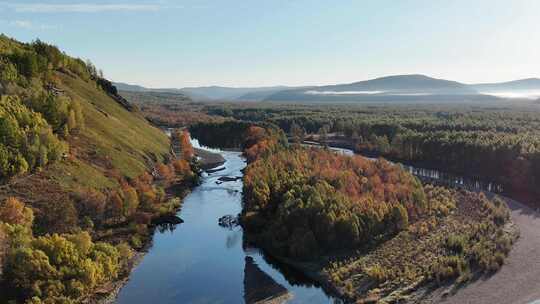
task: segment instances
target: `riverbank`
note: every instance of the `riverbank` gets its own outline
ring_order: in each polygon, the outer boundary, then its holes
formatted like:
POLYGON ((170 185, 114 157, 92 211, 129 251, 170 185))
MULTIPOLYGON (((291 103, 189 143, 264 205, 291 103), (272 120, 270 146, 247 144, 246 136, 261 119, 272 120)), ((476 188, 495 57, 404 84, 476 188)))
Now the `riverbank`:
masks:
MULTIPOLYGON (((182 219, 176 216, 168 215, 164 215, 160 221, 160 217, 153 219, 153 223, 149 228, 148 237, 142 239, 142 246, 140 249, 134 250, 133 255, 125 264, 123 268, 119 271, 119 275, 117 279, 102 286, 95 290, 90 297, 82 301, 82 303, 89 304, 111 304, 115 303, 119 293, 129 280, 130 276, 133 271, 141 262, 152 246, 153 241, 153 237, 159 225, 176 225, 182 223, 182 219), (171 220, 172 216, 175 218, 171 220), (156 224, 159 222, 163 224, 156 224)), ((183 200, 190 192, 188 189, 179 190, 174 187, 178 185, 172 185, 167 191, 169 198, 179 198, 180 204, 175 208, 174 213, 175 215, 181 209, 183 200), (169 190, 171 189, 176 189, 173 191, 169 190)), ((125 242, 129 240, 129 236, 126 236, 125 242)))
POLYGON ((313 281, 287 267, 279 267, 267 259, 258 248, 249 247, 244 243, 243 230, 235 225, 220 225, 219 219, 228 215, 234 217, 241 212, 243 184, 241 180, 231 181, 215 184, 220 178, 242 176, 246 163, 241 153, 210 149, 211 152, 221 153, 226 160, 223 170, 210 174, 204 174, 199 185, 184 199, 180 215, 185 222, 173 231, 156 231, 151 248, 142 261, 133 271, 126 285, 120 292, 116 300, 116 304, 144 304, 153 302, 163 304, 188 303, 249 303, 247 299, 258 300, 264 298, 270 303, 281 303, 292 296, 292 303, 328 304, 335 300, 328 295, 313 281), (254 265, 260 270, 259 275, 253 275, 254 265), (267 280, 261 281, 263 271, 267 280), (278 287, 280 285, 288 291, 278 287))
POLYGON ((478 280, 462 288, 455 290, 451 295, 435 294, 429 299, 429 303, 459 304, 464 303, 487 304, 524 304, 531 303, 540 299, 540 259, 540 214, 524 204, 507 197, 500 197, 506 201, 511 211, 511 219, 520 228, 520 237, 514 245, 502 268, 490 277, 478 280))
MULTIPOLYGON (((465 235, 485 214, 474 205, 472 200, 460 199, 456 210, 446 218, 442 219, 426 232, 419 233, 416 228, 423 227, 430 222, 423 220, 412 224, 409 229, 370 249, 360 252, 342 252, 322 257, 316 260, 300 261, 273 255, 276 260, 297 270, 318 283, 330 294, 335 295, 349 303, 395 303, 438 303, 451 298, 452 294, 498 275, 484 272, 479 269, 473 270, 467 275, 472 279, 443 282, 440 286, 435 279, 427 277, 424 269, 431 269, 437 265, 436 261, 446 258, 443 247, 448 236, 465 235), (380 274, 374 276, 373 271, 374 267, 380 270, 380 274)), ((513 222, 517 219, 513 219, 499 230, 512 243, 519 241, 519 227, 513 222)), ((492 301, 479 302, 470 300, 465 296, 448 303, 516 303, 508 300, 496 302, 492 301)), ((518 276, 520 272, 515 272, 513 276, 518 276)), ((525 294, 526 287, 520 290, 525 294)), ((510 259, 504 263, 510 263, 510 259)))
MULTIPOLYGON (((142 248, 134 252, 133 257, 128 261, 120 272, 118 279, 99 288, 88 298, 83 301, 83 303, 92 304, 111 304, 115 303, 119 293, 129 280, 130 276, 133 271, 141 262, 152 246, 153 238, 158 225, 157 223, 151 226, 148 237, 143 240, 142 248)), ((200 168, 204 170, 209 170, 220 166, 225 163, 225 159, 221 154, 198 148, 195 148, 195 154, 198 158, 200 168)), ((184 199, 190 191, 181 187, 179 190, 178 185, 171 185, 166 191, 168 194, 169 198, 178 197, 182 203, 184 199)), ((183 222, 181 219, 175 216, 175 221, 169 224, 178 224, 183 222)), ((183 207, 181 202, 174 212, 175 215, 183 207)), ((167 218, 171 217, 168 214, 167 218)), ((159 219, 155 221, 160 222, 159 219)))

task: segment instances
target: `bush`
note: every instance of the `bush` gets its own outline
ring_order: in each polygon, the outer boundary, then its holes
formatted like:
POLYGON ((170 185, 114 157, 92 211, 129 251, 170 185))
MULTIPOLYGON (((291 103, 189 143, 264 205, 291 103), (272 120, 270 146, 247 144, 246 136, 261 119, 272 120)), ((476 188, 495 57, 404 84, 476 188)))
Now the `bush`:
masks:
POLYGON ((13 225, 20 225, 28 227, 32 225, 34 218, 33 211, 29 208, 25 207, 25 204, 13 197, 8 197, 0 207, 0 222, 2 222, 13 225))
POLYGON ((389 278, 389 274, 387 270, 383 267, 378 264, 375 264, 375 265, 368 268, 366 270, 367 275, 373 280, 379 284, 384 282, 389 278))
POLYGON ((93 243, 87 232, 70 235, 60 235, 56 234, 44 236, 34 239, 26 246, 15 248, 8 254, 6 272, 5 276, 10 285, 18 290, 22 298, 29 299, 34 302, 41 300, 53 301, 59 303, 74 301, 85 295, 96 286, 117 277, 120 263, 120 256, 118 250, 113 246, 103 243, 93 243))
POLYGON ((143 242, 140 236, 139 235, 135 235, 131 237, 130 242, 133 247, 137 249, 141 249, 143 246, 143 242))
POLYGON ((449 257, 444 257, 439 260, 432 270, 432 274, 438 283, 440 284, 448 280, 457 278, 462 274, 468 273, 468 267, 466 262, 462 256, 447 256, 449 257))
POLYGON ((463 235, 457 235, 453 234, 455 235, 451 235, 446 239, 446 243, 445 246, 455 254, 459 254, 463 253, 467 245, 468 241, 467 236, 463 235))

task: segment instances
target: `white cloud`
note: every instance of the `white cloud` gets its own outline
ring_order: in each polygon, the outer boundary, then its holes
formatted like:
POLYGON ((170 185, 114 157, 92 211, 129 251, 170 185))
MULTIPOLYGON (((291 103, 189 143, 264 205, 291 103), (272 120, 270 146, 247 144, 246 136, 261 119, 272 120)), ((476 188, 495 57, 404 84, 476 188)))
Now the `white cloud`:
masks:
POLYGON ((12 21, 10 24, 12 25, 20 28, 31 29, 33 28, 33 24, 29 21, 21 20, 15 20, 17 21, 12 21))
POLYGON ((156 4, 96 4, 88 3, 66 4, 35 3, 22 4, 18 3, 3 3, 7 6, 17 12, 34 13, 95 13, 109 11, 157 11, 163 8, 163 6, 156 4))
POLYGON ((50 25, 44 24, 36 24, 30 21, 26 20, 14 20, 16 21, 11 21, 10 20, 9 25, 20 28, 24 29, 35 30, 48 30, 57 29, 57 26, 50 25))

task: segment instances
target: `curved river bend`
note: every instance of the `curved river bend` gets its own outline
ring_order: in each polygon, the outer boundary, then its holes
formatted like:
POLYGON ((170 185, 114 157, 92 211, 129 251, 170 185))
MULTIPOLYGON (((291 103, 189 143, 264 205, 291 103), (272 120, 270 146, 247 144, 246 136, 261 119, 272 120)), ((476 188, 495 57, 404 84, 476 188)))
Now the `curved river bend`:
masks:
MULTIPOLYGON (((223 182, 217 181, 221 177, 243 177, 242 169, 247 165, 240 153, 204 148, 222 155, 226 161, 224 165, 225 169, 211 174, 203 173, 202 182, 184 199, 182 207, 178 214, 184 221, 173 230, 156 230, 152 246, 141 262, 133 271, 128 282, 120 292, 117 299, 118 304, 157 303, 199 303, 203 304, 218 303, 252 303, 254 288, 260 290, 260 281, 271 282, 271 286, 277 286, 289 292, 289 299, 286 303, 306 303, 315 304, 343 302, 330 296, 315 283, 299 273, 273 261, 256 248, 247 248, 243 242, 243 232, 240 226, 225 228, 218 225, 218 220, 225 215, 235 216, 241 212, 242 180, 223 182)), ((420 177, 438 180, 446 180, 457 186, 465 186, 485 190, 492 190, 492 184, 452 177, 449 180, 445 174, 437 171, 404 166, 405 169, 420 177)), ((331 148, 339 153, 350 155, 355 154, 349 149, 331 148)), ((197 140, 192 140, 194 147, 200 147, 197 140)))
MULTIPOLYGON (((239 152, 212 151, 221 153, 226 160, 225 169, 209 175, 204 173, 201 185, 197 187, 184 199, 182 207, 178 214, 184 221, 172 231, 163 231, 156 230, 152 246, 141 262, 133 271, 128 282, 118 295, 117 302, 121 304, 154 303, 164 304, 169 303, 250 303, 248 295, 253 293, 252 288, 257 285, 261 273, 265 273, 266 281, 270 278, 276 283, 287 289, 292 297, 287 303, 342 303, 331 297, 305 277, 268 259, 256 248, 244 248, 242 227, 225 228, 218 225, 218 219, 225 215, 236 215, 241 212, 242 180, 217 184, 218 178, 225 176, 233 177, 242 176, 241 170, 247 165, 239 152), (248 266, 253 271, 254 265, 259 276, 246 275, 248 266), (253 265, 246 257, 253 257, 253 265)), ((194 139, 193 145, 198 147, 198 142, 194 139)))

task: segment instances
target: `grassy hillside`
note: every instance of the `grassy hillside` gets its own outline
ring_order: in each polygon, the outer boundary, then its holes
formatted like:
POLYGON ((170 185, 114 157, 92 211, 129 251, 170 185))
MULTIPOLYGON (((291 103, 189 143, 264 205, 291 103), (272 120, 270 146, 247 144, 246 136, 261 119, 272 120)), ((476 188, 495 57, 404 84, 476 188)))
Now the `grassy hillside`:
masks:
MULTIPOLYGON (((180 201, 166 194, 166 189, 173 184, 182 184, 175 189, 183 189, 197 181, 190 165, 192 154, 182 152, 181 158, 174 159, 170 151, 170 140, 163 132, 148 123, 136 106, 130 105, 90 62, 70 57, 54 46, 42 42, 22 43, 0 35, 0 303, 10 299, 18 303, 66 303, 79 302, 92 296, 97 289, 102 289, 124 273, 129 267, 133 249, 140 249, 151 236, 152 222, 160 217, 173 214, 180 201)), ((181 145, 189 145, 188 134, 178 134, 181 145)), ((190 151, 188 146, 181 151, 190 151)))
POLYGON ((95 84, 82 81, 81 79, 70 77, 66 75, 59 75, 62 82, 61 88, 73 98, 81 101, 85 115, 86 128, 79 138, 74 139, 73 144, 84 149, 88 152, 95 151, 98 158, 109 158, 112 166, 128 177, 135 177, 141 174, 157 161, 162 161, 169 151, 169 141, 166 135, 158 129, 149 125, 139 112, 130 112, 101 90, 96 88, 95 84))

